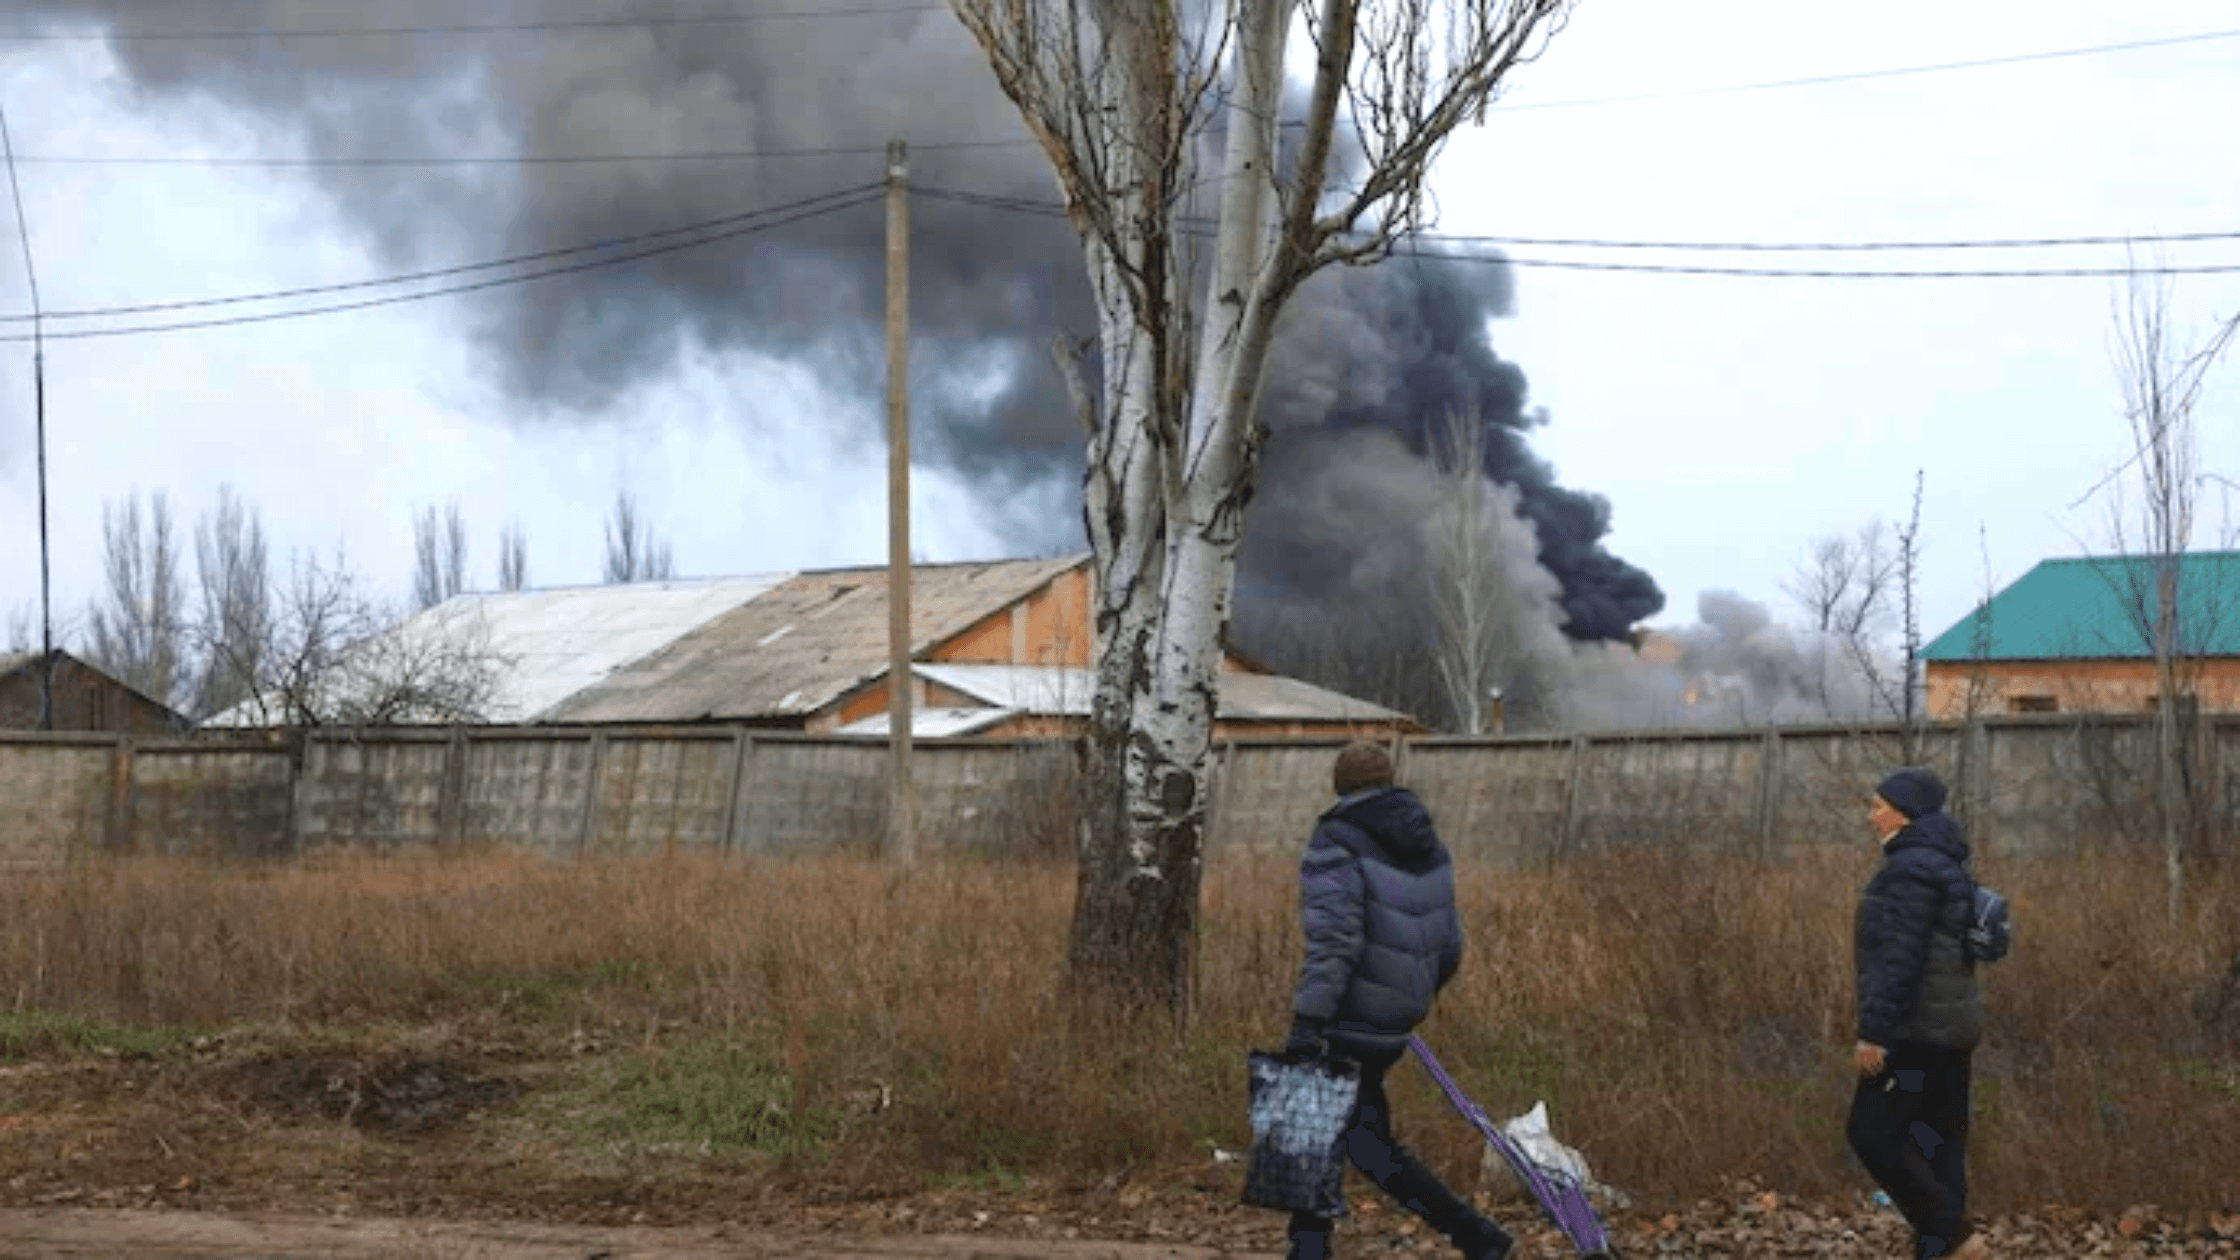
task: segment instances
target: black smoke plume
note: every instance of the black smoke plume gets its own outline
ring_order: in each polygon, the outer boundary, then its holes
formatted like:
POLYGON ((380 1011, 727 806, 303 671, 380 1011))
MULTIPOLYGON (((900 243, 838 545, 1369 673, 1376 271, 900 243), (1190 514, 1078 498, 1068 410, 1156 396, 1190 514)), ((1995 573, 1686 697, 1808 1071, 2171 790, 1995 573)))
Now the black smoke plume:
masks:
MULTIPOLYGON (((238 108, 267 128, 270 153, 315 157, 517 154, 792 153, 758 159, 311 168, 301 173, 390 268, 437 266, 652 231, 879 182, 887 137, 911 138, 913 184, 1049 203, 1057 196, 1051 173, 965 31, 947 11, 571 29, 566 24, 614 20, 614 6, 592 0, 406 0, 370 7, 255 0, 18 0, 24 25, 107 33, 543 25, 542 31, 204 40, 112 38, 107 46, 150 109, 207 98, 238 108)), ((1421 598, 1420 497, 1407 492, 1405 459, 1378 496, 1349 495, 1330 483, 1362 441, 1387 439, 1420 464, 1428 431, 1454 406, 1477 404, 1493 431, 1484 472, 1508 488, 1560 593, 1555 623, 1574 640, 1615 640, 1664 604, 1653 580, 1603 548, 1610 508, 1596 496, 1561 487, 1527 442, 1536 423, 1521 369, 1494 354, 1487 329, 1514 301, 1506 265, 1405 259, 1316 277, 1293 303, 1271 364, 1263 421, 1273 430, 1247 536, 1238 635, 1285 657, 1283 624, 1337 624, 1364 604, 1421 598)), ((759 352, 809 364, 836 389, 878 379, 885 244, 876 204, 716 246, 500 292, 463 307, 495 377, 528 422, 602 422, 693 350, 759 352)), ((1079 545, 1080 429, 1048 356, 1055 333, 1093 331, 1078 243, 1064 221, 920 197, 913 206, 914 403, 921 459, 970 477, 1020 549, 1079 545)))

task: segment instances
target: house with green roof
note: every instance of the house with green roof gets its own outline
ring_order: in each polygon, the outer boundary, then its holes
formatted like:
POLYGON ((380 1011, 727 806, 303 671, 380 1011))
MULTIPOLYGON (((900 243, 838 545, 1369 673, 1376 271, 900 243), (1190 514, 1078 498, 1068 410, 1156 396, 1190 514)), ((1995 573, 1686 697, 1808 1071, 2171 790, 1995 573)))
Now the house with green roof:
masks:
MULTIPOLYGON (((2153 647, 2160 618, 2157 582, 2161 568, 2151 556, 2053 558, 2040 564, 1927 645, 1923 652, 1930 714, 1944 718, 1987 713, 2151 711, 2161 703, 2153 647)), ((2195 696, 2204 710, 2240 711, 2240 551, 2185 553, 2174 564, 2177 586, 2175 645, 2183 661, 2179 692, 2195 696)))

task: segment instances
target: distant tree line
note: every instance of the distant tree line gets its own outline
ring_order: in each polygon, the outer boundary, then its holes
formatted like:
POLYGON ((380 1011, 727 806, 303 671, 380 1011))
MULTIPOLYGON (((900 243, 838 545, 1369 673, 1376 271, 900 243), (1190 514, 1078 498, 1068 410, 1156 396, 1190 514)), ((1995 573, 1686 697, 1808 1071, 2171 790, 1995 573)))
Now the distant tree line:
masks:
MULTIPOLYGON (((165 491, 134 492, 103 506, 103 582, 84 610, 80 640, 84 657, 127 684, 199 722, 225 714, 253 725, 319 725, 484 719, 501 665, 470 612, 442 613, 440 606, 468 590, 469 535, 459 502, 414 513, 414 563, 410 592, 394 600, 370 588, 339 545, 330 557, 295 552, 276 564, 258 511, 229 485, 219 487, 214 505, 183 532, 165 491), (414 614, 432 612, 409 634, 394 633, 414 614)), ((611 584, 673 577, 673 556, 629 493, 618 493, 607 527, 603 579, 611 584)), ((495 589, 506 593, 528 589, 527 534, 511 521, 499 533, 495 589)), ((8 614, 6 647, 20 651, 33 645, 30 614, 20 608, 8 614)))

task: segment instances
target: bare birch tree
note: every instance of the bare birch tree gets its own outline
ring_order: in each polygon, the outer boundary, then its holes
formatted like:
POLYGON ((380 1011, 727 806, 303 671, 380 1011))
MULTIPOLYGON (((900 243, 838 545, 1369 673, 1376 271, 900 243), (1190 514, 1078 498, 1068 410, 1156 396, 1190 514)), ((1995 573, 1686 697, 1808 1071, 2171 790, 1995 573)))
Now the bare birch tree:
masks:
POLYGON ((181 682, 185 607, 171 512, 163 491, 153 492, 144 517, 137 490, 121 504, 104 504, 103 522, 105 590, 88 608, 90 655, 96 664, 139 692, 166 705, 176 705, 181 682))
POLYGON ((1095 390, 1077 358, 1058 356, 1087 434, 1085 513, 1096 584, 1096 677, 1069 969, 1077 988, 1187 1014, 1191 1002, 1206 805, 1205 771, 1243 518, 1264 431, 1255 414, 1276 319, 1300 285, 1324 266, 1373 263, 1426 220, 1425 180, 1439 147, 1465 121, 1481 117, 1511 70, 1537 55, 1570 9, 1570 0, 1319 0, 1304 17, 1315 63, 1297 128, 1281 126, 1292 0, 1238 0, 1196 6, 1135 0, 952 0, 1051 163, 1082 248, 1097 318, 1095 390), (1194 302, 1186 239, 1200 148, 1219 125, 1218 214, 1201 306, 1194 302))
POLYGON ((499 549, 498 589, 505 592, 517 592, 526 588, 528 577, 525 534, 517 521, 505 527, 501 534, 499 549))
POLYGON ((460 506, 454 501, 448 505, 440 524, 434 507, 426 508, 415 520, 415 558, 414 603, 419 611, 431 608, 465 589, 467 541, 465 522, 460 506))
POLYGON ((626 492, 618 491, 613 511, 606 527, 605 583, 612 584, 670 579, 674 574, 670 547, 656 538, 649 523, 644 520, 633 498, 626 492))
POLYGON ((2240 316, 2222 324, 2204 341, 2191 345, 2170 326, 2168 281, 2133 271, 2127 278, 2115 314, 2113 354, 2130 440, 2130 455, 2075 506, 2106 490, 2110 536, 2117 551, 2131 562, 2097 566, 2110 582, 2133 632, 2151 653, 2155 680, 2154 820, 2165 854, 2168 912, 2174 920, 2183 909, 2187 839, 2205 824, 2204 790, 2194 763, 2199 654, 2215 634, 2226 592, 2187 592, 2185 556, 2192 546, 2199 487, 2203 482, 2195 414, 2208 373, 2240 332, 2240 316), (2135 482, 2136 503, 2124 491, 2135 482))

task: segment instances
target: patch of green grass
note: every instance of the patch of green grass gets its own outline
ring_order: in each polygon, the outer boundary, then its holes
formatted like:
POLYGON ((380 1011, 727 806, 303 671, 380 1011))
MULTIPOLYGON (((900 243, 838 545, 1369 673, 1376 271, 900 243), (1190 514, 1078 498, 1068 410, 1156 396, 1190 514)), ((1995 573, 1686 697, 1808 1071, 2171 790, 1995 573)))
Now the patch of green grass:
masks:
POLYGON ((653 1050, 627 1050, 584 1061, 563 1081, 544 1092, 533 1113, 543 1123, 596 1143, 620 1143, 646 1151, 726 1161, 759 1155, 813 1156, 839 1131, 836 1112, 811 1106, 796 1127, 793 1082, 762 1050, 732 1040, 680 1040, 653 1050))
POLYGON ((2208 1092, 2227 1102, 2240 1103, 2240 1068, 2213 1063, 2199 1058, 2185 1058, 2175 1061, 2176 1075, 2188 1085, 2208 1092))
POLYGON ((434 992, 432 1005, 442 1008, 458 1007, 487 1012, 507 1022, 533 1026, 563 1024, 578 1017, 587 1008, 586 985, 582 978, 528 971, 473 971, 443 978, 434 992))
POLYGON ((26 1010, 0 1013, 0 1061, 14 1061, 56 1055, 104 1054, 131 1057, 153 1057, 174 1049, 191 1040, 197 1031, 181 1027, 140 1027, 117 1024, 81 1014, 26 1010))

